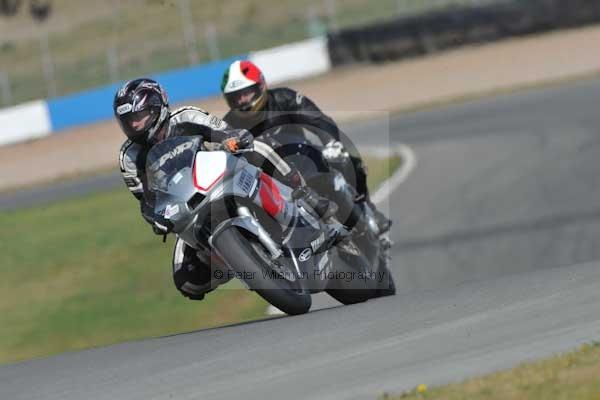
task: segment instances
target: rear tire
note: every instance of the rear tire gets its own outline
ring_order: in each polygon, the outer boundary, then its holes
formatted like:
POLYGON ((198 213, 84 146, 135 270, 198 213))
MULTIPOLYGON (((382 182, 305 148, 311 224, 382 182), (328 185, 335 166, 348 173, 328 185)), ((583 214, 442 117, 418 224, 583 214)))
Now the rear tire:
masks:
POLYGON ((327 293, 336 300, 345 305, 349 305, 361 303, 366 301, 372 298, 377 297, 377 291, 364 289, 364 290, 335 289, 334 289, 332 290, 327 290, 327 293))
POLYGON ((393 277, 388 267, 387 251, 381 254, 379 260, 379 271, 383 272, 383 275, 380 281, 374 289, 333 289, 327 290, 327 293, 342 304, 347 305, 355 304, 364 302, 370 299, 394 295, 396 294, 396 289, 393 277))
POLYGON ((364 302, 370 299, 395 295, 396 293, 396 289, 394 280, 388 268, 384 266, 385 270, 384 278, 382 279, 378 288, 370 290, 366 289, 360 290, 338 289, 328 290, 327 293, 342 304, 347 305, 355 304, 364 302))
POLYGON ((380 287, 377 291, 377 297, 382 297, 391 296, 396 294, 396 289, 394 279, 387 265, 381 265, 381 269, 385 271, 384 276, 381 282, 380 287))
POLYGON ((237 227, 231 227, 220 233, 213 241, 213 244, 230 267, 238 272, 251 274, 252 279, 245 280, 249 287, 271 304, 287 314, 294 315, 304 314, 309 311, 312 301, 310 293, 303 289, 300 281, 290 281, 286 279, 270 279, 273 268, 265 258, 266 252, 258 241, 253 237, 246 238, 237 227))

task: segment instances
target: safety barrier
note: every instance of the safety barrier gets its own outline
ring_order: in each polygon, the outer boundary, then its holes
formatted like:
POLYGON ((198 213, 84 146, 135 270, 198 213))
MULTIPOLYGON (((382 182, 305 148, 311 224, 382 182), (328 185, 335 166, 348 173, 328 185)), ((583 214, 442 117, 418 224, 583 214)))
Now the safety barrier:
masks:
POLYGON ((46 102, 41 100, 26 103, 13 107, 0 110, 0 146, 42 137, 49 135, 51 132, 51 126, 49 112, 46 102))
MULTIPOLYGON (((112 102, 120 84, 111 85, 72 95, 48 100, 48 105, 51 121, 52 132, 58 132, 74 127, 109 119, 113 117, 112 102)), ((167 91, 171 103, 176 103, 195 98, 202 98, 219 94, 221 79, 223 72, 234 59, 228 59, 201 65, 153 75, 151 77, 161 83, 167 91)))
POLYGON ((248 58, 262 69, 266 79, 271 84, 276 84, 296 79, 308 77, 325 73, 332 69, 328 52, 327 40, 324 36, 300 42, 251 53, 248 58))
MULTIPOLYGON (((179 103, 193 99, 201 99, 219 94, 222 75, 231 62, 237 59, 250 59, 262 69, 268 82, 274 84, 324 73, 331 68, 329 58, 326 37, 320 37, 270 49, 259 51, 229 59, 157 74, 150 76, 162 84, 168 92, 171 104, 179 103)), ((32 139, 63 131, 67 129, 90 124, 113 118, 112 101, 120 83, 110 85, 71 95, 47 100, 41 100, 6 109, 0 111, 0 124, 3 128, 0 138, 0 145, 32 139)))
POLYGON ((402 18, 370 26, 330 33, 328 43, 331 60, 334 66, 359 62, 381 62, 417 56, 469 44, 499 40, 504 38, 547 31, 561 28, 579 26, 600 21, 600 3, 596 0, 518 0, 500 1, 488 5, 456 7, 414 16, 402 18))

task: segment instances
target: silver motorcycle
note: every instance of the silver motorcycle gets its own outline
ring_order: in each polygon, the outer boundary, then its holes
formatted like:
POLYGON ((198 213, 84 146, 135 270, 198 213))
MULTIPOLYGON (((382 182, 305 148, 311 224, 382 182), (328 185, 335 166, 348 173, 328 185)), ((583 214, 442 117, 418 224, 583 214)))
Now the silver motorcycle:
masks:
MULTIPOLYGON (((312 303, 310 294, 325 291, 345 305, 396 293, 394 283, 388 268, 388 247, 371 228, 375 225, 369 222, 369 210, 363 210, 366 223, 349 231, 334 216, 322 222, 315 212, 302 198, 296 199, 292 195, 292 189, 247 160, 247 152, 253 152, 267 160, 284 176, 291 168, 274 149, 262 142, 254 141, 251 148, 235 154, 207 148, 212 144, 203 142, 201 137, 172 137, 154 146, 148 154, 146 165, 149 193, 154 206, 155 219, 200 254, 210 260, 215 286, 236 277, 271 304, 286 313, 294 315, 308 312, 312 303), (335 243, 329 242, 333 236, 337 239, 335 243)), ((336 174, 333 192, 345 191, 343 176, 336 174)))

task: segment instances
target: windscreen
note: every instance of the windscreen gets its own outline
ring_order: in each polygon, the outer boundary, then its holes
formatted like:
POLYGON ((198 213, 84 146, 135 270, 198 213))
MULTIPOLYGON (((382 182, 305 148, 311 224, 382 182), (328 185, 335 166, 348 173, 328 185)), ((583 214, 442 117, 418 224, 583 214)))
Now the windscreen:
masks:
POLYGON ((174 137, 166 140, 154 146, 148 154, 146 162, 146 169, 148 182, 148 186, 151 191, 168 192, 169 186, 179 172, 186 168, 192 168, 196 153, 199 149, 200 142, 200 138, 196 137, 174 137))

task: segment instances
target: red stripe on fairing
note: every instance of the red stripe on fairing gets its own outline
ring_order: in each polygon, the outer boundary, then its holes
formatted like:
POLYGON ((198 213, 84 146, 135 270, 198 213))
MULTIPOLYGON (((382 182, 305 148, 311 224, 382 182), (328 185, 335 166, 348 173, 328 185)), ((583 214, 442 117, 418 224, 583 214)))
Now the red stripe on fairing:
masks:
POLYGON ((284 200, 280 193, 279 189, 276 184, 271 177, 261 172, 260 179, 261 183, 260 187, 259 194, 263 208, 270 216, 274 217, 278 215, 284 208, 284 200))
POLYGON ((218 176, 209 186, 205 188, 201 186, 197 183, 196 174, 196 165, 194 161, 193 170, 193 182, 195 187, 200 190, 206 192, 210 190, 213 186, 223 178, 225 171, 218 176))

